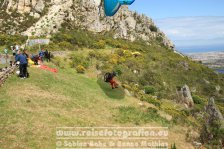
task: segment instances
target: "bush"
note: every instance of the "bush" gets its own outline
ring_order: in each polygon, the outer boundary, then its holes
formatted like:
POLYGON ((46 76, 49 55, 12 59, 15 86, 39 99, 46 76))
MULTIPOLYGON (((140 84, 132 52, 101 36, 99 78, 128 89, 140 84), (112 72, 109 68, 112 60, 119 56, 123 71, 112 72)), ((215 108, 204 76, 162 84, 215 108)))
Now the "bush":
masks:
POLYGON ((61 42, 65 41, 70 43, 70 44, 79 46, 80 47, 85 47, 89 48, 90 47, 94 47, 94 43, 95 43, 97 39, 98 41, 98 37, 93 34, 90 33, 90 32, 82 30, 68 30, 70 31, 65 31, 59 32, 52 37, 52 41, 55 43, 61 42))
POLYGON ((101 40, 99 41, 94 44, 94 48, 99 49, 104 49, 106 45, 106 42, 103 40, 101 40))
POLYGON ((112 54, 110 57, 109 62, 112 64, 116 65, 119 61, 120 57, 116 54, 112 54))
POLYGON ((177 149, 175 143, 172 145, 171 143, 171 149, 177 149))
POLYGON ((63 41, 58 44, 61 49, 64 50, 72 50, 74 47, 72 44, 66 41, 63 41))
POLYGON ((141 99, 141 101, 145 101, 154 105, 158 107, 162 106, 161 105, 161 102, 158 100, 154 98, 149 95, 143 95, 141 99))
POLYGON ((81 74, 85 73, 85 69, 82 65, 78 65, 76 68, 77 73, 83 73, 81 74))
POLYGON ((156 90, 155 89, 153 86, 146 86, 144 87, 145 93, 145 94, 149 94, 154 95, 156 90))
POLYGON ((90 59, 95 58, 98 60, 102 59, 103 57, 103 53, 102 55, 99 51, 95 50, 92 50, 94 51, 90 51, 88 55, 88 56, 90 59))
POLYGON ((193 95, 192 97, 195 104, 200 104, 204 105, 205 103, 203 99, 196 95, 193 95))
POLYGON ((123 70, 122 65, 116 65, 114 69, 115 71, 118 75, 118 76, 122 75, 123 71, 121 70, 123 70))
POLYGON ((52 60, 52 63, 56 65, 58 67, 62 69, 64 69, 66 67, 66 63, 65 62, 62 58, 58 57, 54 57, 52 60))
POLYGON ((157 32, 158 30, 158 28, 154 25, 150 25, 150 30, 153 32, 157 32))
POLYGON ((73 53, 73 55, 72 53, 70 60, 71 58, 71 63, 70 64, 72 68, 75 68, 79 65, 83 66, 84 68, 88 68, 89 66, 89 61, 85 56, 78 54, 73 53))
POLYGON ((14 36, 4 34, 0 34, 0 46, 5 46, 3 45, 11 46, 17 43, 17 44, 21 44, 25 42, 27 39, 27 37, 26 36, 16 35, 12 35, 14 36))

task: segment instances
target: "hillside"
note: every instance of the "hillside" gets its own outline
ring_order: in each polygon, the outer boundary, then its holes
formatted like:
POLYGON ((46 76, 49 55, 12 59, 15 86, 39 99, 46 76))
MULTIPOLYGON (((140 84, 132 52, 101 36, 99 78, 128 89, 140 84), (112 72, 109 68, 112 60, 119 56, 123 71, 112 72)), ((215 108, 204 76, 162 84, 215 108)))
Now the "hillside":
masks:
MULTIPOLYGON (((209 148, 221 148, 224 143, 224 117, 224 74, 219 74, 198 62, 176 52, 173 44, 159 28, 155 26, 152 19, 143 15, 130 11, 127 6, 122 7, 114 17, 105 17, 99 0, 16 0, 0 0, 0 48, 1 52, 6 48, 10 49, 12 45, 18 44, 27 49, 29 54, 37 54, 41 48, 52 52, 51 62, 43 62, 47 66, 58 69, 58 73, 52 73, 30 66, 30 78, 24 80, 12 75, 0 89, 0 148, 56 148, 56 127, 108 127, 112 126, 133 127, 168 127, 169 133, 168 142, 170 146, 175 144, 178 149, 187 149, 196 147, 209 148), (120 88, 112 90, 109 84, 103 81, 104 73, 115 71, 117 75, 116 78, 120 88), (31 40, 40 38, 49 39, 50 43, 46 45, 39 45, 29 46, 25 43, 31 40)), ((2 57, 1 62, 5 62, 2 57)), ((0 67, 6 66, 1 64, 0 67)))
MULTIPOLYGON (((213 139, 212 145, 218 145, 217 139, 224 136, 220 127, 223 121, 222 117, 218 117, 218 124, 208 124, 204 121, 211 118, 209 116, 215 113, 208 113, 204 110, 209 104, 210 97, 215 97, 215 109, 219 108, 223 115, 223 80, 224 75, 218 74, 206 67, 174 52, 170 49, 161 45, 160 41, 154 41, 152 45, 147 45, 143 40, 132 42, 121 39, 114 39, 109 36, 93 34, 82 30, 64 30, 53 36, 49 45, 43 47, 53 52, 54 56, 51 63, 44 63, 59 70, 59 74, 54 74, 35 68, 30 68, 31 77, 26 80, 20 80, 16 76, 12 76, 0 90, 1 112, 1 124, 2 148, 8 146, 10 141, 15 140, 10 148, 39 148, 43 146, 52 149, 55 145, 55 128, 61 126, 125 126, 164 126, 169 127, 169 144, 175 143, 178 148, 193 148, 192 143, 204 141, 203 145, 207 145, 207 138, 200 138, 200 135, 205 136, 212 133, 204 131, 203 128, 209 127, 211 130, 216 129, 217 134, 213 139), (104 83, 102 79, 103 73, 113 71, 117 72, 120 86, 118 90, 112 90, 109 84, 104 83), (180 96, 179 88, 186 84, 189 86, 193 99, 193 103, 184 102, 186 99, 180 96), (131 53, 137 51, 141 54, 136 57, 131 53)), ((30 53, 36 53, 37 47, 28 47, 30 53)), ((212 112, 219 112, 219 109, 212 112)))
MULTIPOLYGON (((55 135, 56 127, 63 126, 71 127, 74 126, 126 126, 162 126, 161 121, 165 121, 155 113, 151 113, 151 118, 143 117, 143 115, 147 115, 147 107, 150 106, 146 103, 143 103, 144 106, 140 105, 142 102, 135 98, 124 95, 124 91, 120 88, 119 90, 111 90, 109 85, 102 82, 100 86, 97 79, 75 73, 72 69, 60 69, 58 74, 54 74, 37 68, 29 68, 31 78, 26 80, 19 80, 16 76, 12 76, 0 90, 0 107, 1 111, 0 116, 1 126, 0 137, 0 148, 55 148, 55 135), (129 111, 124 111, 129 109, 129 111)), ((193 148, 190 144, 185 142, 185 136, 182 131, 188 131, 179 126, 170 126, 169 141, 170 144, 175 142, 178 147, 183 148, 186 146, 193 148)), ((166 123, 163 126, 167 126, 170 124, 166 123)))

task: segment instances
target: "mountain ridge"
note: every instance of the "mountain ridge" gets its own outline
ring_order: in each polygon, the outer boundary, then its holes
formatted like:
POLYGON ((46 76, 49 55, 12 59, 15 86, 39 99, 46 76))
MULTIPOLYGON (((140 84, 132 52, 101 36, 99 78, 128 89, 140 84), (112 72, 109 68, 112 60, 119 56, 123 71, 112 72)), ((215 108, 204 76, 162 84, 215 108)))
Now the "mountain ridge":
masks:
POLYGON ((73 27, 77 27, 89 30, 98 33, 103 32, 107 32, 114 31, 114 38, 120 38, 127 39, 133 41, 139 38, 148 41, 154 39, 159 38, 165 46, 173 49, 174 45, 166 36, 163 32, 159 30, 151 19, 144 15, 137 14, 137 13, 129 10, 127 6, 123 6, 115 16, 111 17, 106 17, 102 6, 100 6, 100 0, 61 0, 63 1, 55 0, 48 1, 40 0, 35 0, 29 1, 23 0, 19 0, 16 2, 12 0, 5 0, 0 2, 1 9, 0 21, 1 19, 2 23, 0 23, 1 30, 0 32, 4 33, 13 34, 19 33, 23 35, 30 36, 48 36, 53 33, 55 33, 61 28, 63 23, 67 23, 73 27), (9 16, 5 19, 3 16, 9 16))

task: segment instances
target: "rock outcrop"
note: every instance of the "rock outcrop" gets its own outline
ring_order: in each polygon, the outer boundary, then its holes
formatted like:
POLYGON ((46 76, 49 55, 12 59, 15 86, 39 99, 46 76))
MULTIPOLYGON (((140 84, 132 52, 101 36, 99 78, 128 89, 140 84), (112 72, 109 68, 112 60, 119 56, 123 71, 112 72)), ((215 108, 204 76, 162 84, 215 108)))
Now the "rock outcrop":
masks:
POLYGON ((49 35, 56 32, 61 28, 63 23, 66 23, 73 27, 77 27, 87 29, 94 32, 101 32, 112 31, 114 34, 114 38, 122 38, 127 39, 132 41, 139 38, 147 41, 151 39, 156 39, 163 43, 166 46, 170 48, 174 48, 174 46, 170 40, 166 37, 164 33, 159 30, 155 25, 151 19, 144 15, 137 14, 137 13, 129 10, 127 6, 123 6, 115 16, 111 17, 105 17, 103 8, 101 5, 101 0, 34 0, 5 0, 2 2, 0 2, 0 7, 2 8, 0 12, 5 15, 0 15, 0 21, 6 21, 6 23, 0 23, 0 32, 13 33, 21 33, 29 36, 33 35, 38 36, 45 35, 49 35), (8 16, 7 19, 2 16, 8 16), (21 27, 16 27, 16 26, 24 25, 21 27))
POLYGON ((218 108, 215 103, 214 98, 210 98, 207 107, 206 105, 206 110, 205 110, 206 112, 209 116, 208 120, 207 120, 209 124, 212 120, 216 119, 220 121, 222 125, 222 128, 224 128, 224 120, 223 116, 218 108))
POLYGON ((219 110, 215 103, 214 98, 210 98, 208 102, 208 104, 205 109, 205 113, 206 113, 204 116, 205 123, 204 124, 201 131, 200 138, 203 143, 210 144, 212 140, 216 140, 218 145, 217 148, 222 148, 224 144, 224 136, 222 132, 223 132, 224 126, 224 120, 223 116, 219 110))
POLYGON ((186 85, 182 86, 184 87, 178 89, 177 92, 177 99, 179 103, 182 103, 186 105, 184 106, 188 107, 186 108, 193 107, 194 104, 192 96, 191 97, 191 92, 188 86, 186 85))

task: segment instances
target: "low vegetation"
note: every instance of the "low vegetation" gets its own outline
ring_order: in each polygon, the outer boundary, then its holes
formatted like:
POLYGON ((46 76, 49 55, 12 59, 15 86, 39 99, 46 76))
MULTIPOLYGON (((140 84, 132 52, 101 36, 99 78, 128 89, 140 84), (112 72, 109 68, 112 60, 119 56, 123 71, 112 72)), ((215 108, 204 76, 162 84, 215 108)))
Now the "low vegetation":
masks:
MULTIPOLYGON (((128 124, 141 125, 146 125, 154 122, 161 125, 173 127, 177 126, 193 127, 201 131, 204 122, 202 115, 204 111, 204 107, 210 97, 215 97, 218 106, 223 115, 224 107, 222 99, 224 95, 224 76, 216 73, 212 70, 200 64, 178 54, 174 52, 170 49, 161 45, 159 39, 146 42, 141 40, 137 40, 133 42, 122 39, 113 39, 111 35, 113 33, 97 34, 76 29, 78 30, 62 30, 58 33, 52 36, 50 45, 40 45, 50 51, 63 51, 67 52, 67 56, 54 56, 50 65, 58 68, 61 72, 54 76, 47 73, 42 74, 36 70, 32 69, 31 78, 23 84, 31 87, 31 89, 43 92, 46 97, 42 97, 43 94, 34 96, 30 95, 25 98, 20 94, 18 104, 23 107, 19 110, 19 115, 30 110, 31 114, 26 114, 27 120, 33 116, 36 118, 42 113, 35 113, 27 106, 30 104, 35 107, 37 102, 39 106, 35 109, 39 109, 52 119, 52 123, 67 125, 79 125, 84 126, 89 124, 92 119, 87 114, 97 116, 90 125, 105 124, 115 124, 124 125, 128 124), (182 105, 176 102, 176 90, 186 84, 192 89, 193 100, 195 104, 193 108, 187 109, 182 105), (108 84, 105 84, 100 78, 107 72, 111 72, 116 71, 118 75, 117 77, 122 87, 128 90, 133 97, 125 97, 123 89, 115 90, 111 90, 108 84), (85 107, 92 109, 84 115, 90 118, 88 122, 86 117, 74 117, 71 111, 75 106, 81 110, 85 107), (61 98, 58 106, 57 101, 52 99, 56 105, 43 105, 42 102, 48 102, 49 95, 61 98), (70 115, 62 115, 57 112, 57 106, 63 109, 63 112, 70 115), (143 107, 136 106, 139 102, 144 103, 143 107), (41 106, 48 108, 48 112, 41 108, 41 106), (98 108, 105 104, 106 108, 98 108), (137 98, 137 101, 129 101, 137 98), (165 112, 165 116, 161 114, 161 112, 165 112), (70 121, 73 117, 75 121, 70 121), (93 114, 96 109, 96 115, 93 114), (100 114, 102 110, 104 114, 100 114), (52 94, 57 93, 57 96, 52 94), (217 89, 219 85, 220 90, 217 89)), ((0 98, 4 113, 11 112, 8 106, 18 112, 18 107, 14 107, 10 102, 16 102, 11 94, 3 88, 0 98), (9 96, 9 101, 4 100, 9 96)), ((16 42, 23 42, 27 37, 7 37, 7 35, 1 35, 0 40, 4 41, 4 45, 10 44, 16 42)), ((9 82, 7 87, 14 86, 16 78, 12 77, 9 82)), ((38 148, 38 144, 33 140, 29 146, 33 146, 38 148)), ((32 52, 36 52, 37 47, 28 47, 32 52)), ((172 148, 178 148, 178 143, 172 144, 172 148)), ((2 114, 0 118, 4 121, 7 118, 2 114)), ((44 143, 52 146, 52 140, 49 144, 45 141, 44 143)), ((220 133, 215 133, 216 136, 220 138, 220 133)), ((217 126, 212 124, 210 130, 217 126)), ((8 115, 13 122, 12 115, 8 115)), ((211 146, 210 142, 204 142, 211 146)), ((77 116, 79 112, 75 111, 77 116)), ((5 140, 11 140, 6 137, 5 140)), ((49 132, 53 132, 52 128, 49 132)), ((19 123, 17 119, 14 120, 19 123)), ((44 136, 47 134, 40 134, 44 136)), ((214 132, 217 132, 215 128, 214 132)))

